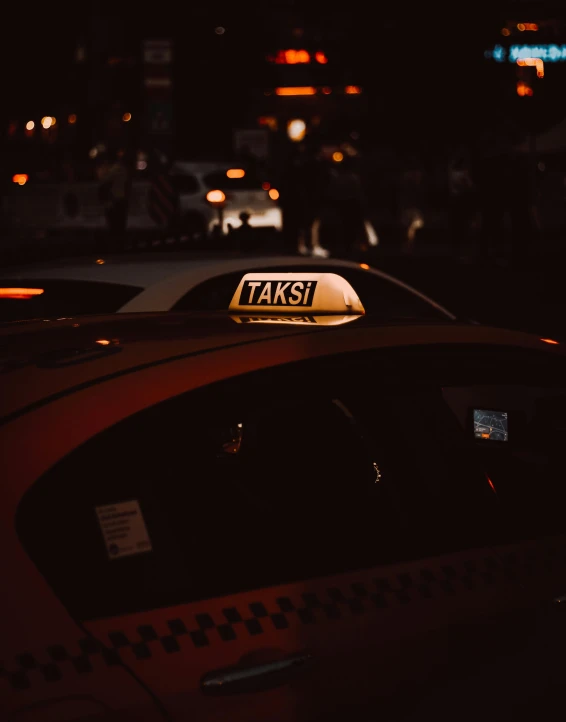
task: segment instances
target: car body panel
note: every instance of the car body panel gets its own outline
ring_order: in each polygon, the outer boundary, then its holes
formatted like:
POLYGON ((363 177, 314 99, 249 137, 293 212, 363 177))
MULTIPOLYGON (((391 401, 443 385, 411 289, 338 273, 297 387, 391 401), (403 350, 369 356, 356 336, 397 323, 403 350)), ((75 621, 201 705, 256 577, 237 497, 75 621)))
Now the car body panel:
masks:
POLYGON ((352 694, 374 701, 381 714, 390 714, 405 699, 407 706, 436 673, 450 678, 453 656, 465 650, 471 665, 487 648, 503 655, 513 648, 512 622, 536 603, 550 602, 558 580, 564 578, 566 538, 562 536, 490 549, 482 548, 415 561, 361 570, 183 604, 83 622, 73 620, 23 548, 14 524, 22 497, 44 473, 73 450, 117 422, 166 399, 226 378, 303 359, 365 349, 457 344, 532 349, 563 357, 564 351, 527 334, 475 326, 448 325, 384 327, 372 325, 371 319, 315 331, 281 325, 255 325, 253 330, 224 318, 209 318, 199 334, 192 334, 188 314, 177 314, 188 323, 174 326, 169 315, 91 317, 77 327, 71 321, 14 324, 0 328, 0 338, 10 353, 30 362, 4 372, 6 396, 0 427, 0 478, 12 481, 2 485, 0 538, 3 578, 18 581, 3 588, 4 607, 2 708, 6 716, 30 704, 77 695, 89 696, 123 714, 121 719, 158 719, 161 712, 153 694, 176 721, 192 716, 202 721, 225 715, 238 720, 341 719, 353 705, 352 694), (213 697, 201 693, 202 676, 227 666, 257 664, 299 654, 313 659, 285 684, 261 691, 213 697), (92 355, 58 368, 37 362, 38 354, 75 347, 77 333, 83 342, 104 336, 117 339, 120 352, 98 357, 92 355), (166 339, 172 328, 179 338, 166 339))
POLYGON ((88 262, 72 262, 17 269, 2 275, 3 280, 15 279, 59 279, 109 282, 144 287, 143 291, 119 309, 118 313, 141 312, 153 312, 170 310, 189 290, 212 278, 239 271, 245 272, 263 268, 324 267, 330 272, 338 273, 340 268, 358 270, 363 267, 369 274, 386 281, 416 296, 448 320, 455 320, 455 315, 432 299, 411 286, 378 269, 347 260, 308 258, 298 259, 294 256, 266 255, 262 256, 200 257, 188 258, 181 256, 170 257, 168 261, 158 260, 152 263, 146 262, 135 256, 100 259, 93 259, 88 262))
POLYGON ((369 318, 358 319, 344 327, 291 326, 287 324, 238 324, 229 317, 210 315, 196 337, 187 323, 190 314, 147 314, 140 317, 136 314, 55 321, 14 323, 0 327, 0 343, 4 348, 4 372, 11 381, 2 399, 5 416, 49 396, 64 393, 68 389, 151 369, 167 364, 169 369, 176 368, 176 362, 202 363, 203 377, 198 377, 201 384, 219 380, 227 375, 309 357, 341 351, 346 343, 349 350, 438 343, 484 343, 496 346, 512 345, 561 352, 560 347, 551 347, 532 335, 480 326, 469 327, 458 325, 373 327, 369 318), (216 348, 220 359, 211 376, 210 364, 216 348), (360 329, 355 335, 348 332, 356 325, 360 329), (369 323, 360 328, 360 321, 369 323), (221 371, 224 358, 227 366, 221 371), (97 341, 111 341, 102 345, 97 341), (253 356, 248 347, 253 346, 253 356))

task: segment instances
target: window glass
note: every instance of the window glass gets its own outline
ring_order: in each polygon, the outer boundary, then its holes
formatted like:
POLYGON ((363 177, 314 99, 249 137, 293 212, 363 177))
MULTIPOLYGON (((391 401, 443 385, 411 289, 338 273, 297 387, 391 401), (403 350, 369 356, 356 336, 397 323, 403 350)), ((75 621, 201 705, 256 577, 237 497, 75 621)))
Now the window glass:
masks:
MULTIPOLYGON (((357 353, 355 363, 336 358, 333 368, 337 378, 349 372, 366 381, 371 373, 376 377, 387 379, 387 391, 380 399, 380 409, 387 414, 390 434, 380 456, 383 468, 389 459, 388 480, 395 476, 395 493, 401 495, 403 510, 412 521, 412 534, 421 533, 424 545, 433 549, 449 551, 475 544, 499 543, 564 533, 566 526, 563 512, 566 502, 566 486, 563 482, 563 453, 566 436, 566 412, 565 361, 562 357, 527 349, 482 347, 437 347, 357 353), (502 426, 506 435, 478 433, 478 425, 486 418, 494 420, 503 418, 502 426)), ((372 419, 362 418, 372 431, 372 419)), ((374 397, 368 387, 367 403, 374 397)), ((501 428, 492 423, 494 433, 501 428)))
POLYGON ((560 471, 564 431, 564 360, 544 354, 483 347, 458 346, 378 350, 301 362, 249 374, 182 395, 134 415, 82 445, 40 478, 21 501, 17 519, 18 534, 33 561, 77 617, 86 619, 207 598, 273 585, 487 546, 563 531, 564 486, 560 471), (95 509, 134 500, 140 505, 152 549, 112 559, 105 545, 95 509), (477 406, 506 408, 516 421, 509 426, 510 445, 479 445, 467 418, 477 406), (525 453, 532 460, 521 470, 525 453))
POLYGON ((203 282, 194 287, 181 298, 177 301, 172 310, 176 311, 199 310, 223 310, 228 309, 234 293, 243 275, 242 271, 220 275, 203 282))
POLYGON ((13 295, 0 295, 0 322, 42 318, 52 318, 85 314, 114 313, 143 290, 142 287, 109 283, 82 281, 42 279, 0 279, 0 289, 13 289, 13 295), (18 289, 22 289, 22 293, 18 295, 18 289))
MULTIPOLYGON (((343 267, 313 266, 293 265, 293 270, 297 272, 334 272, 344 277, 352 286, 358 294, 367 313, 374 317, 393 320, 397 319, 448 320, 447 316, 432 305, 413 293, 381 277, 366 271, 343 267)), ((243 273, 239 271, 212 278, 193 288, 175 304, 174 310, 216 310, 228 308, 243 273)), ((260 272, 289 272, 291 267, 267 266, 256 270, 260 272)))
POLYGON ((375 461, 348 408, 328 394, 307 392, 277 378, 281 391, 266 400, 264 377, 216 385, 163 403, 122 422, 83 445, 38 480, 22 502, 18 518, 18 530, 29 554, 66 604, 82 619, 222 595, 356 568, 375 559, 374 545, 391 552, 376 541, 393 519, 377 496, 375 461), (108 556, 95 509, 134 501, 140 505, 152 549, 116 559, 108 556))
POLYGON ((566 504, 566 486, 564 482, 564 452, 566 441, 566 388, 549 378, 545 386, 539 385, 541 379, 533 378, 531 385, 526 377, 523 383, 454 385, 444 389, 443 396, 454 412, 469 439, 473 439, 476 453, 508 514, 516 534, 538 535, 559 532, 566 528, 563 511, 566 504))

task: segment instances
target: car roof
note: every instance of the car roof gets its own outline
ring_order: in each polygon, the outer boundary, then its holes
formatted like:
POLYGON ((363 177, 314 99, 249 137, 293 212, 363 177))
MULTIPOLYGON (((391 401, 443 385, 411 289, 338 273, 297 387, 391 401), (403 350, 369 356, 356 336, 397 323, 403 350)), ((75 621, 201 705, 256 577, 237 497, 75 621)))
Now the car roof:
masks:
POLYGON ((331 272, 339 268, 363 269, 417 296, 451 320, 455 320, 456 316, 443 306, 413 287, 377 268, 346 259, 302 257, 294 255, 244 255, 237 253, 213 254, 186 253, 152 254, 110 255, 106 257, 90 257, 86 259, 69 259, 59 262, 17 267, 1 275, 5 279, 52 279, 106 282, 145 288, 145 292, 135 297, 120 310, 124 312, 150 312, 170 309, 190 289, 201 282, 226 273, 251 270, 264 267, 281 266, 290 268, 298 266, 327 267, 331 272))
POLYGON ((41 278, 95 281, 145 287, 170 277, 178 272, 191 269, 198 270, 217 263, 222 265, 234 259, 234 254, 214 256, 188 253, 157 253, 140 254, 98 255, 75 258, 68 258, 36 264, 23 265, 5 270, 0 274, 2 278, 41 278))
POLYGON ((565 354, 559 344, 550 345, 534 335, 482 326, 439 323, 383 323, 369 316, 356 317, 343 325, 327 326, 309 323, 294 325, 287 323, 238 323, 238 318, 224 313, 169 313, 91 316, 54 320, 13 322, 0 326, 0 367, 4 381, 0 425, 25 408, 90 384, 132 374, 151 367, 162 367, 180 360, 197 357, 215 359, 215 363, 208 365, 201 379, 190 380, 196 387, 260 368, 347 351, 429 345, 485 345, 535 349, 555 354, 565 354), (237 365, 228 360, 233 349, 243 350, 243 356, 237 365))
MULTIPOLYGON (((361 264, 345 259, 326 259, 277 254, 242 255, 241 253, 176 253, 138 253, 70 258, 36 264, 24 265, 8 269, 0 274, 1 278, 49 278, 120 283, 146 287, 162 280, 184 272, 194 272, 200 276, 205 269, 213 275, 217 275, 234 270, 243 270, 264 265, 276 265, 291 266, 295 265, 332 266, 359 268, 361 264)), ((374 268, 382 277, 391 278, 388 274, 374 268)))

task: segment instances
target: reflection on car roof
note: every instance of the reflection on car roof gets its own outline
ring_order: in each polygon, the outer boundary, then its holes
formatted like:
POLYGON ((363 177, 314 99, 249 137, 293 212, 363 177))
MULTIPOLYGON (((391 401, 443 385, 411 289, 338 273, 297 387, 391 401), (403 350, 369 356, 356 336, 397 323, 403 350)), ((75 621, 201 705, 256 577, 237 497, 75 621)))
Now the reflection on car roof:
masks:
POLYGON ((6 420, 19 410, 48 397, 67 393, 69 389, 128 375, 153 367, 157 368, 195 357, 202 357, 206 373, 190 382, 198 385, 278 364, 350 351, 418 345, 476 344, 530 348, 562 354, 561 345, 550 345, 529 334, 480 326, 439 323, 384 324, 369 316, 362 316, 342 325, 239 323, 226 313, 198 314, 176 313, 97 316, 53 321, 17 322, 0 327, 0 370, 4 380, 2 417, 6 420), (232 364, 233 350, 245 349, 237 364, 232 364), (218 359, 218 363, 209 364, 213 357, 218 359))
POLYGON ((151 312, 171 309, 187 291, 206 280, 233 272, 243 272, 269 268, 313 268, 334 270, 342 268, 357 272, 361 268, 375 278, 379 278, 420 299, 448 319, 455 320, 454 314, 418 290, 395 277, 376 268, 350 260, 342 259, 299 258, 293 255, 268 255, 249 256, 236 253, 213 254, 209 253, 187 253, 151 254, 132 254, 84 259, 68 259, 60 262, 26 266, 10 269, 1 276, 6 281, 13 279, 73 280, 77 281, 114 283, 124 286, 141 287, 145 290, 120 308, 119 312, 151 312))

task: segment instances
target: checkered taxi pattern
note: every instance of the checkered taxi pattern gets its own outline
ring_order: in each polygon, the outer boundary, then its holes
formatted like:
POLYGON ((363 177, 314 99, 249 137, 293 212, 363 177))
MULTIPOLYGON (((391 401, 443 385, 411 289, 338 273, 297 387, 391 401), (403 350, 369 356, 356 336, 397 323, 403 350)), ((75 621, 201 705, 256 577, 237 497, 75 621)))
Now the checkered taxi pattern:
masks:
MULTIPOLYGON (((243 608, 227 607, 222 610, 223 619, 215 621, 210 614, 204 613, 168 620, 165 629, 158 630, 151 625, 138 626, 136 638, 131 638, 118 629, 108 634, 108 641, 105 645, 90 637, 86 637, 73 644, 73 650, 61 644, 53 644, 37 656, 25 651, 0 665, 0 676, 14 689, 27 689, 36 681, 56 682, 69 674, 87 675, 93 671, 93 658, 99 654, 107 666, 123 664, 123 650, 131 650, 135 658, 141 660, 151 659, 158 644, 169 655, 188 648, 197 653, 199 649, 214 644, 231 641, 244 635, 255 636, 274 629, 284 631, 291 626, 319 624, 356 615, 379 614, 380 610, 445 596, 464 594, 468 591, 528 577, 534 573, 566 568, 566 545, 561 544, 509 553, 502 557, 491 554, 448 566, 430 566, 389 577, 379 577, 352 583, 347 587, 332 586, 318 592, 305 592, 294 600, 287 596, 275 597, 267 608, 264 602, 258 601, 243 608)), ((266 600, 270 590, 263 590, 262 597, 266 600)))

